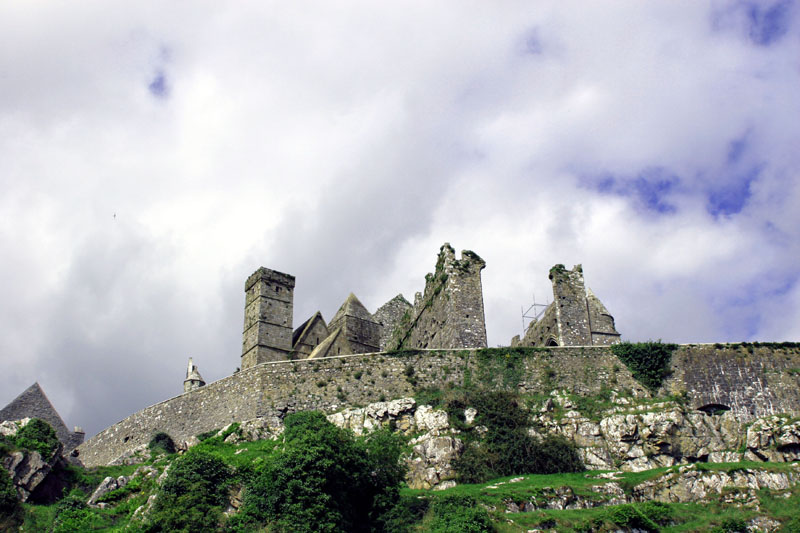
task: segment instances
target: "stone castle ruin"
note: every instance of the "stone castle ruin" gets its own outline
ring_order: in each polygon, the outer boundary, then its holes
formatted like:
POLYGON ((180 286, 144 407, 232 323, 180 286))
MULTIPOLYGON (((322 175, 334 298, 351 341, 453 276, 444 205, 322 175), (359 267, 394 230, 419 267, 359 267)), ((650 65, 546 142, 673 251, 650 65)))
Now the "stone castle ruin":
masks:
POLYGON ((413 307, 400 293, 371 314, 352 292, 327 325, 319 310, 293 330, 293 306, 294 276, 261 267, 248 278, 245 284, 245 312, 241 369, 246 369, 262 363, 353 354, 375 353, 392 349, 442 349, 481 348, 487 345, 482 291, 480 274, 486 263, 472 251, 463 251, 460 260, 456 259, 454 249, 447 243, 441 247, 434 273, 427 274, 424 292, 417 294, 413 307))
POLYGON ((534 319, 529 325, 523 339, 516 335, 511 342, 511 346, 603 346, 620 342, 620 336, 615 327, 614 318, 590 289, 585 289, 582 266, 577 264, 572 270, 567 270, 563 265, 559 264, 551 268, 549 276, 553 287, 553 301, 545 310, 540 319, 534 319))
MULTIPOLYGON (((95 435, 76 449, 86 467, 123 460, 145 447, 153 434, 164 431, 180 442, 240 421, 256 421, 270 431, 281 426, 286 413, 314 409, 329 413, 366 405, 388 405, 387 400, 413 397, 418 390, 464 384, 476 378, 492 384, 509 378, 509 365, 514 365, 515 389, 524 393, 548 394, 557 390, 579 395, 599 394, 610 382, 638 397, 650 395, 610 348, 621 339, 612 315, 585 284, 580 264, 569 270, 558 264, 550 270, 554 299, 540 317, 531 323, 523 336, 512 339, 513 354, 507 349, 487 349, 481 274, 487 263, 472 251, 463 251, 459 257, 447 242, 440 249, 433 273, 426 274, 424 290, 416 294, 412 305, 400 293, 371 314, 353 293, 349 295, 328 323, 318 311, 295 328, 293 322, 294 276, 261 267, 246 279, 241 371, 207 385, 190 358, 182 394, 144 409, 95 435)), ((701 412, 709 406, 723 406, 741 423, 780 413, 800 414, 799 378, 791 370, 800 367, 800 350, 765 347, 743 353, 743 348, 729 345, 683 345, 672 356, 671 373, 658 394, 682 396, 688 408, 701 412)))

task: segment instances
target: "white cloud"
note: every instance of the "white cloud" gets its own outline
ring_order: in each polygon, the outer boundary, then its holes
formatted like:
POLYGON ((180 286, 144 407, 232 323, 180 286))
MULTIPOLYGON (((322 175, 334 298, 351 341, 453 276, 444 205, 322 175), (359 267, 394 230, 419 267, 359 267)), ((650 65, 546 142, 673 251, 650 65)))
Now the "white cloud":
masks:
POLYGON ((683 341, 796 339, 798 332, 798 174, 797 9, 786 9, 774 31, 733 2, 581 3, 416 3, 400 7, 356 2, 227 5, 209 2, 174 4, 138 3, 109 10, 101 3, 5 3, 0 6, 0 252, 0 358, 0 404, 38 379, 67 420, 93 432, 131 412, 180 391, 185 359, 192 355, 208 381, 229 374, 239 363, 244 278, 261 264, 297 275, 295 324, 319 308, 328 319, 352 289, 371 310, 401 291, 412 300, 443 241, 485 257, 484 286, 490 345, 505 344, 520 330, 520 307, 551 297, 547 271, 554 263, 584 264, 587 283, 608 306, 625 338, 683 341), (655 169, 675 179, 667 192, 643 182, 655 169), (731 206, 712 214, 710 195, 727 191, 731 206), (160 97, 147 88, 159 74, 167 90, 160 97), (734 162, 728 157, 736 140, 743 148, 734 162), (599 179, 615 179, 612 188, 597 187, 599 179), (675 212, 659 213, 657 205, 670 205, 675 212))

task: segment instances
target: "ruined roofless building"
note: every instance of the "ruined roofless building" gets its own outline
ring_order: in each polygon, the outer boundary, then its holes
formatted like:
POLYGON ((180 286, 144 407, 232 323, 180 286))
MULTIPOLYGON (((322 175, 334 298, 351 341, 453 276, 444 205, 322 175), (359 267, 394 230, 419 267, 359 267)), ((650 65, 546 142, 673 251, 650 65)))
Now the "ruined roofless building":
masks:
POLYGON ((262 363, 299 359, 378 352, 396 348, 433 348, 454 349, 487 347, 481 280, 481 272, 486 263, 472 251, 463 251, 460 259, 456 259, 454 249, 446 242, 440 249, 434 273, 427 276, 424 296, 414 307, 401 295, 396 295, 372 315, 352 292, 328 325, 318 311, 293 331, 293 304, 294 276, 262 267, 257 270, 245 281, 245 308, 241 368, 246 369, 262 363))
POLYGON ((388 349, 441 349, 486 348, 487 344, 481 277, 481 272, 486 266, 485 261, 472 251, 466 250, 461 252, 461 259, 456 259, 454 249, 446 242, 440 249, 434 273, 427 274, 424 292, 417 295, 413 309, 408 310, 399 322, 388 344, 388 349))
POLYGON ((523 339, 516 335, 511 342, 511 346, 599 346, 615 344, 620 341, 620 335, 615 328, 614 318, 591 290, 585 288, 582 266, 577 264, 572 270, 567 270, 563 265, 559 264, 550 269, 549 279, 552 283, 554 298, 539 320, 534 319, 529 325, 523 339))

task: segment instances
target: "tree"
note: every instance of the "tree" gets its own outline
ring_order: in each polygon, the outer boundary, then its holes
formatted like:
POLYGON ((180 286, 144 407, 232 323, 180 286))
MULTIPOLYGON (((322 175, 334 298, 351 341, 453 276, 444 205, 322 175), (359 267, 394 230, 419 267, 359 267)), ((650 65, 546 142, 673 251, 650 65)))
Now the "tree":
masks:
POLYGON ((397 502, 398 488, 405 471, 398 465, 401 447, 396 438, 387 431, 379 432, 366 439, 358 440, 349 432, 332 425, 321 412, 300 412, 285 417, 284 446, 276 452, 248 486, 245 493, 244 515, 256 521, 269 524, 278 530, 297 532, 359 532, 382 531, 382 515, 397 502))

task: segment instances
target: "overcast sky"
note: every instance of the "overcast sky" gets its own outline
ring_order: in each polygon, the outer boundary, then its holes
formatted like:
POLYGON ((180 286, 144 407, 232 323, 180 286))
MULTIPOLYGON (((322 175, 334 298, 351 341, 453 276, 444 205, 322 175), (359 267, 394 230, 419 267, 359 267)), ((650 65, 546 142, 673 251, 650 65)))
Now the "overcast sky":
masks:
POLYGON ((116 2, 7 1, 0 7, 0 407, 38 379, 68 425, 82 425, 89 436, 135 411, 181 392, 189 355, 209 383, 230 374, 240 363, 245 278, 261 265, 296 275, 294 325, 320 310, 328 321, 352 290, 371 311, 401 291, 412 302, 444 241, 486 259, 483 284, 489 345, 505 345, 522 330, 521 308, 552 299, 547 271, 555 263, 583 264, 587 284, 609 308, 624 339, 687 342, 800 340, 800 5, 793 1, 654 1, 218 2, 116 2))

